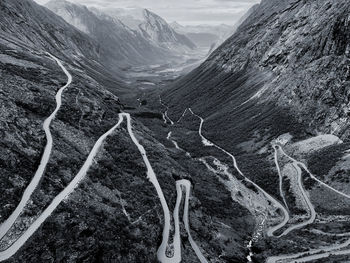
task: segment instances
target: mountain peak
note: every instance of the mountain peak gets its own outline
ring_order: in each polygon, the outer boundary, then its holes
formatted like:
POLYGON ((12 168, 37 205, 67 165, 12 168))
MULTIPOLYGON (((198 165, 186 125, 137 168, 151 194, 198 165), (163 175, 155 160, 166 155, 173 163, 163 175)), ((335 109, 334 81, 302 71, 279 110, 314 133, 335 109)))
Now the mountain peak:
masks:
POLYGON ((100 10, 111 17, 119 20, 128 27, 142 34, 145 39, 147 39, 155 45, 167 50, 180 49, 182 54, 186 50, 195 48, 196 45, 192 43, 190 39, 183 35, 178 33, 161 17, 148 9, 136 7, 131 8, 116 8, 108 9, 104 8, 100 10))
POLYGON ((69 1, 65 0, 51 0, 44 5, 50 9, 67 8, 65 7, 75 8, 79 8, 87 10, 87 7, 78 3, 73 3, 69 1))

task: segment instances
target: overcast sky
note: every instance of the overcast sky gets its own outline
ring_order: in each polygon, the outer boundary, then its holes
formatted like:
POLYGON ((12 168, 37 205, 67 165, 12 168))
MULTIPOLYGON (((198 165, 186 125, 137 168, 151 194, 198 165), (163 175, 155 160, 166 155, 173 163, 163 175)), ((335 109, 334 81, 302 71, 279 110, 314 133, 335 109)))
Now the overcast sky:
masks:
MULTIPOLYGON (((176 21, 183 24, 218 24, 223 23, 232 25, 253 5, 261 1, 259 0, 68 0, 71 2, 78 3, 89 6, 101 7, 140 7, 147 8, 161 16, 169 22, 176 21)), ((41 4, 48 2, 48 0, 34 0, 41 4)))

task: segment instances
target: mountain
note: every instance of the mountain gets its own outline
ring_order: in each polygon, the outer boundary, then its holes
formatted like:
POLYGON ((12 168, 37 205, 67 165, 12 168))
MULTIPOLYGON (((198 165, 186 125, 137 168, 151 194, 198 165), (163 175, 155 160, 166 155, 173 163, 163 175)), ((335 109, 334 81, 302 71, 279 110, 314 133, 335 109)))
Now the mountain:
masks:
POLYGON ((184 26, 180 24, 176 21, 170 24, 174 30, 180 33, 185 35, 194 42, 197 46, 209 49, 209 54, 217 48, 227 39, 234 34, 237 29, 254 11, 260 5, 254 5, 232 26, 224 24, 216 25, 196 25, 192 26, 188 25, 184 26))
MULTIPOLYGON (((273 161, 273 144, 276 139, 281 140, 291 154, 311 167, 311 171, 320 180, 324 179, 332 186, 347 192, 348 184, 343 187, 341 181, 348 177, 349 169, 340 161, 344 156, 344 149, 348 149, 349 127, 349 59, 350 41, 348 17, 350 9, 350 2, 345 0, 336 1, 326 0, 301 1, 291 0, 263 0, 239 27, 236 32, 217 49, 211 55, 201 66, 179 80, 160 94, 164 103, 169 107, 168 114, 174 120, 180 117, 185 109, 191 107, 194 112, 204 118, 203 133, 210 140, 236 156, 241 171, 253 181, 272 194, 276 193, 279 181, 273 161), (325 143, 327 136, 336 136, 345 143, 330 145, 325 143), (307 139, 315 142, 313 147, 309 145, 307 139), (298 150, 301 145, 306 148, 298 150), (341 180, 336 176, 339 172, 341 180), (288 139, 282 139, 285 135, 288 139)), ((311 197, 319 213, 349 215, 345 205, 338 209, 328 204, 334 204, 326 197, 328 192, 317 182, 309 188, 311 197)), ((285 241, 295 244, 303 241, 290 237, 285 241)), ((278 253, 291 254, 281 246, 277 246, 278 253)), ((258 250, 272 253, 263 244, 258 250)), ((337 196, 337 201, 349 203, 347 199, 337 196)), ((266 241, 270 245, 274 246, 278 243, 266 241)), ((292 251, 305 250, 302 246, 292 251)), ((261 256, 257 262, 264 262, 261 256)), ((345 232, 349 227, 342 226, 345 232)), ((279 239, 280 244, 285 244, 279 239)))
MULTIPOLYGON (((184 262, 197 262, 197 256, 193 249, 193 238, 205 257, 220 262, 242 262, 246 256, 245 241, 254 231, 254 218, 242 204, 232 200, 230 191, 208 170, 194 159, 187 159, 183 153, 172 147, 166 137, 167 128, 160 113, 123 104, 123 98, 136 94, 134 89, 122 86, 119 81, 118 71, 108 71, 108 47, 98 43, 88 24, 84 20, 74 22, 79 30, 48 9, 37 4, 31 0, 1 0, 0 5, 0 108, 0 172, 0 188, 3 193, 0 203, 0 262, 155 262, 175 249, 163 247, 164 234, 168 220, 179 205, 181 187, 186 189, 186 198, 178 212, 185 220, 178 220, 176 228, 180 230, 175 239, 182 251, 181 258, 184 262), (156 133, 146 125, 147 121, 153 123, 156 133), (157 256, 158 248, 162 253, 157 256)), ((111 66, 118 69, 118 60, 111 66)), ((78 11, 88 12, 83 8, 78 6, 78 11)), ((113 58, 118 55, 112 52, 109 57, 113 58)), ((99 26, 94 17, 91 22, 99 26)))
POLYGON ((132 29, 140 33, 144 38, 148 40, 155 45, 160 47, 171 51, 184 52, 188 52, 196 48, 196 45, 189 39, 185 36, 176 32, 165 20, 156 14, 152 12, 147 9, 137 8, 130 8, 126 9, 116 8, 110 8, 106 9, 101 9, 101 11, 109 15, 114 18, 119 20, 132 29))
POLYGON ((195 43, 198 47, 208 48, 215 43, 221 43, 229 37, 233 32, 233 27, 228 25, 223 24, 219 25, 200 25, 190 26, 188 25, 184 26, 175 21, 170 24, 175 31, 185 35, 195 43))
MULTIPOLYGON (((238 262, 349 262, 350 204, 349 111, 350 55, 349 0, 264 0, 252 9, 232 36, 223 43, 197 68, 187 75, 173 81, 162 81, 163 74, 170 78, 178 75, 174 69, 159 65, 134 67, 126 58, 145 63, 131 48, 146 42, 154 48, 170 53, 170 48, 161 47, 155 33, 146 38, 141 31, 154 32, 145 25, 128 21, 129 25, 103 12, 65 3, 61 16, 29 0, 1 0, 0 7, 0 189, 3 193, 0 199, 0 262, 7 262, 215 262, 219 263, 238 262), (137 44, 115 43, 120 36, 129 40, 143 39, 137 44), (112 36, 100 36, 107 44, 99 42, 95 27, 112 36), (112 51, 111 44, 117 45, 124 50, 112 51), (128 70, 137 76, 126 78, 128 70), (134 87, 134 82, 140 82, 140 90, 134 87)), ((190 50, 182 45, 176 50, 190 50)))
MULTIPOLYGON (((334 132, 343 136, 347 126, 340 120, 347 118, 346 107, 341 106, 347 103, 344 86, 347 80, 346 67, 348 45, 344 12, 349 7, 343 0, 332 6, 328 1, 323 0, 321 7, 313 1, 307 3, 300 1, 284 1, 278 4, 275 0, 266 0, 245 20, 236 33, 214 52, 202 65, 189 75, 184 77, 163 95, 171 101, 175 101, 174 96, 185 97, 189 100, 182 100, 184 104, 174 108, 178 114, 184 105, 191 106, 194 96, 198 100, 193 106, 213 121, 218 123, 227 116, 244 116, 245 111, 251 111, 248 115, 257 113, 251 109, 267 107, 256 120, 266 117, 264 113, 272 104, 279 108, 279 113, 289 110, 290 120, 295 119, 306 122, 312 131, 334 132), (305 10, 309 8, 321 17, 307 16, 305 10), (323 118, 328 110, 333 111, 332 116, 323 118), (294 14, 298 14, 299 22, 292 19, 294 14), (317 27, 309 28, 313 21, 317 22, 317 27), (320 40, 316 43, 312 41, 313 37, 320 40), (206 107, 201 106, 205 100, 206 107)), ((268 113, 276 115, 278 110, 268 113)))
POLYGON ((1 1, 1 28, 0 32, 1 38, 1 43, 5 45, 12 45, 15 49, 28 50, 32 52, 41 52, 44 50, 60 57, 64 60, 81 67, 85 68, 80 70, 89 71, 90 75, 104 82, 106 86, 111 87, 120 91, 124 90, 123 77, 123 73, 119 68, 120 64, 116 61, 110 61, 111 56, 106 56, 106 51, 101 47, 99 43, 84 33, 67 23, 61 18, 46 8, 39 5, 32 1, 1 1))
POLYGON ((91 11, 86 6, 78 5, 62 0, 52 0, 46 4, 46 7, 60 16, 67 22, 87 34, 98 43, 103 53, 102 55, 110 66, 116 65, 120 67, 123 66, 145 64, 153 64, 164 60, 164 57, 171 57, 170 53, 155 46, 146 39, 139 33, 132 30, 126 26, 119 20, 110 17, 101 13, 91 11))
POLYGON ((49 12, 44 8, 32 2, 24 1, 1 1, 1 29, 0 33, 3 40, 11 42, 11 40, 15 38, 18 46, 27 46, 35 49, 44 48, 48 51, 57 52, 62 52, 64 50, 72 56, 84 56, 96 59, 100 57, 99 51, 97 47, 97 43, 87 36, 69 25, 51 12, 49 12))

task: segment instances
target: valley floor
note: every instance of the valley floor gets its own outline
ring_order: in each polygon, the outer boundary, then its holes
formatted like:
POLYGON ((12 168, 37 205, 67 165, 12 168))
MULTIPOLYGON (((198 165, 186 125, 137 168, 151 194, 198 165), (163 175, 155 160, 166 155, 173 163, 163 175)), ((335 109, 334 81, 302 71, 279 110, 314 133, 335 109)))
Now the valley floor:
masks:
MULTIPOLYGON (((251 142, 242 141, 240 145, 222 145, 225 138, 214 137, 215 131, 207 132, 207 120, 191 108, 184 108, 182 114, 175 119, 171 109, 159 94, 159 90, 180 75, 184 67, 171 73, 157 66, 146 71, 142 68, 133 70, 129 85, 135 83, 137 90, 113 101, 124 103, 122 112, 113 111, 108 120, 103 126, 96 125, 97 132, 93 131, 94 138, 77 146, 78 151, 84 152, 74 165, 75 171, 65 171, 67 179, 63 180, 56 175, 46 182, 45 170, 52 174, 61 169, 64 162, 57 162, 58 168, 52 169, 52 160, 64 155, 65 150, 54 148, 61 145, 52 143, 57 140, 58 128, 51 122, 67 107, 62 98, 68 95, 65 90, 73 89, 74 75, 56 57, 50 56, 69 79, 56 93, 56 106, 49 118, 43 122, 47 145, 41 156, 36 175, 21 185, 26 185, 19 203, 12 200, 4 210, 8 216, 1 218, 0 233, 0 261, 19 262, 34 262, 32 242, 36 244, 39 251, 43 246, 48 252, 49 260, 57 257, 56 245, 68 243, 67 252, 59 251, 62 261, 78 261, 86 242, 91 242, 87 261, 103 261, 132 262, 139 258, 144 262, 231 262, 327 262, 346 262, 350 257, 350 194, 346 174, 350 169, 349 154, 350 144, 342 141, 334 135, 323 135, 295 140, 291 134, 284 134, 261 145, 257 151, 249 150, 251 142), (105 243, 101 242, 105 237, 107 225, 115 235, 105 243), (264 180, 256 176, 256 166, 263 171, 264 180), (82 224, 79 220, 87 215, 91 215, 91 221, 82 224), (112 220, 99 225, 98 221, 112 220), (57 237, 55 232, 66 233, 57 237), (111 244, 117 247, 116 251, 111 249, 111 244), (72 228, 72 234, 67 227, 68 223, 72 228)), ((71 122, 80 129, 82 125, 90 126, 89 120, 84 123, 84 110, 79 108, 83 112, 80 118, 71 122)), ((87 115, 92 119, 104 119, 107 111, 97 117, 97 110, 87 115)), ((73 100, 77 104, 80 93, 73 100)))

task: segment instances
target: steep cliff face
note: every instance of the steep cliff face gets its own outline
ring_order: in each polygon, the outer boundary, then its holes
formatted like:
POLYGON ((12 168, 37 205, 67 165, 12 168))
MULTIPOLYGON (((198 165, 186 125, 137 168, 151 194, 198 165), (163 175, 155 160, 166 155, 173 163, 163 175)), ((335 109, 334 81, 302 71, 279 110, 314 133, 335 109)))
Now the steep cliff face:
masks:
POLYGON ((5 0, 0 2, 0 11, 1 21, 0 25, 1 29, 0 33, 3 40, 10 42, 16 40, 17 45, 28 46, 34 49, 44 48, 48 51, 57 52, 63 50, 73 56, 85 56, 90 58, 99 59, 99 51, 95 42, 90 38, 69 25, 62 19, 52 13, 45 8, 32 1, 23 1, 15 0, 13 1, 5 0))
POLYGON ((175 46, 179 47, 183 46, 183 48, 194 49, 196 46, 185 36, 180 34, 173 30, 169 24, 163 19, 159 16, 153 13, 146 9, 143 12, 144 18, 144 22, 139 25, 140 30, 142 31, 145 37, 150 39, 159 44, 165 46, 175 46))
POLYGON ((112 17, 121 21, 126 25, 135 31, 139 33, 146 39, 156 46, 165 50, 180 54, 186 52, 188 52, 196 48, 196 45, 188 38, 185 35, 177 33, 163 18, 147 9, 137 8, 124 9, 118 8, 110 9, 102 9, 102 12, 112 17))
POLYGON ((19 0, 9 1, 5 0, 0 2, 0 14, 1 18, 0 23, 0 43, 10 49, 28 51, 37 55, 49 52, 78 67, 83 71, 89 72, 89 76, 103 82, 106 86, 116 90, 123 90, 123 74, 120 68, 121 63, 117 60, 111 60, 112 55, 108 57, 104 48, 96 41, 83 32, 77 29, 49 10, 31 0, 17 1, 19 0))
POLYGON ((166 57, 171 57, 170 53, 159 48, 149 41, 140 33, 132 30, 125 25, 119 20, 106 15, 105 14, 94 9, 90 10, 85 6, 75 4, 62 0, 52 0, 45 5, 47 7, 61 17, 67 22, 88 35, 98 43, 101 50, 101 55, 104 61, 113 67, 117 65, 122 66, 158 63, 164 61, 166 57))
POLYGON ((169 101, 174 102, 174 109, 179 114, 180 108, 190 106, 194 98, 198 98, 192 105, 196 109, 208 117, 216 125, 220 124, 225 125, 225 121, 237 117, 238 125, 250 118, 254 117, 256 122, 260 121, 260 115, 266 121, 282 109, 304 126, 303 130, 313 133, 322 132, 332 132, 344 137, 347 136, 347 123, 349 108, 349 38, 349 11, 350 5, 348 1, 304 1, 286 0, 282 1, 264 0, 252 13, 238 29, 236 33, 220 47, 196 70, 181 80, 171 88, 163 94, 169 101), (177 95, 186 98, 180 106, 175 105, 177 95), (276 105, 274 111, 269 105, 276 105), (244 116, 241 121, 240 116, 244 116))

